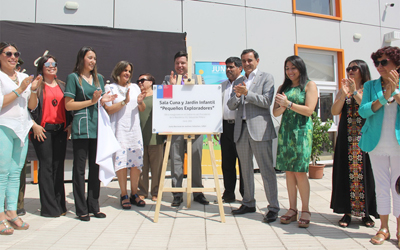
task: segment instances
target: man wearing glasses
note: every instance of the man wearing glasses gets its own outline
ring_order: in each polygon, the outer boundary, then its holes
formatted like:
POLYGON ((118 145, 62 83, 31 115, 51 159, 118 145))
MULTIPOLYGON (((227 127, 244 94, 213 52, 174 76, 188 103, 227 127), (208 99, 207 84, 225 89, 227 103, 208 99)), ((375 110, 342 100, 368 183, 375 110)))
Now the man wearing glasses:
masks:
MULTIPOLYGON (((186 148, 186 143, 183 135, 172 135, 170 155, 171 163, 172 187, 182 187, 183 177, 183 172, 184 152, 186 148)), ((175 72, 171 71, 171 75, 166 75, 162 85, 170 85, 183 84, 183 78, 187 78, 188 68, 188 54, 184 51, 179 51, 174 57, 175 72), (177 75, 183 75, 182 82, 177 83, 177 75)), ((192 143, 192 187, 203 187, 202 182, 202 174, 201 165, 203 141, 203 135, 196 135, 192 143)), ((183 201, 183 192, 175 192, 173 194, 174 198, 171 206, 178 207, 183 201)), ((193 193, 194 201, 198 202, 204 205, 208 205, 209 201, 205 197, 203 193, 193 193)), ((195 84, 198 84, 196 75, 194 75, 190 77, 195 80, 195 84)), ((202 82, 204 85, 204 80, 202 77, 202 82)))

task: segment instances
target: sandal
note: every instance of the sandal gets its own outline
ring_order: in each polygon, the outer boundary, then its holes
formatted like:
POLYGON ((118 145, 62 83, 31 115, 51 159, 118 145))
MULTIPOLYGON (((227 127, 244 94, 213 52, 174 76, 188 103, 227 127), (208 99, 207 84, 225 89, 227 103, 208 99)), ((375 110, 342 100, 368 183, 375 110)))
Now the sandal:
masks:
POLYGON ((140 197, 136 194, 133 195, 132 193, 130 199, 131 204, 135 205, 139 207, 144 207, 146 204, 144 200, 140 199, 140 197), (139 201, 136 201, 136 199, 139 199, 139 201))
POLYGON ((158 197, 155 195, 152 196, 152 201, 156 202, 158 197))
POLYGON ((339 221, 339 223, 338 221, 339 226, 344 228, 349 226, 351 222, 351 216, 347 214, 345 214, 339 221))
POLYGON ((18 217, 12 218, 14 219, 8 220, 8 221, 14 229, 19 230, 27 230, 29 228, 29 224, 25 223, 21 218, 17 216, 18 217), (18 219, 19 220, 23 223, 21 224, 23 225, 19 226, 15 223, 18 219))
POLYGON ((3 224, 4 227, 5 228, 0 231, 0 235, 12 235, 14 233, 14 229, 10 226, 7 220, 6 219, 1 221, 0 220, 0 224, 3 224))
MULTIPOLYGON (((298 222, 299 223, 299 227, 302 228, 308 228, 310 224, 310 220, 308 220, 300 218, 298 222)), ((304 213, 308 213, 311 217, 311 213, 308 211, 301 211, 302 215, 304 213)))
POLYGON ((369 217, 371 216, 366 216, 362 218, 362 220, 363 224, 367 227, 373 227, 375 226, 375 222, 369 217))
POLYGON ((123 209, 131 209, 131 203, 128 195, 123 195, 125 196, 121 196, 120 199, 121 205, 123 209), (123 202, 124 200, 129 200, 124 202, 123 202))
POLYGON ((298 211, 294 209, 291 208, 287 211, 289 212, 290 210, 296 213, 291 216, 287 215, 285 215, 281 216, 280 219, 280 223, 285 224, 290 224, 292 222, 297 220, 298 211))
POLYGON ((390 239, 390 234, 387 228, 381 228, 374 237, 371 238, 370 242, 375 245, 382 245, 384 241, 390 239), (378 236, 381 235, 383 236, 383 238, 378 236))

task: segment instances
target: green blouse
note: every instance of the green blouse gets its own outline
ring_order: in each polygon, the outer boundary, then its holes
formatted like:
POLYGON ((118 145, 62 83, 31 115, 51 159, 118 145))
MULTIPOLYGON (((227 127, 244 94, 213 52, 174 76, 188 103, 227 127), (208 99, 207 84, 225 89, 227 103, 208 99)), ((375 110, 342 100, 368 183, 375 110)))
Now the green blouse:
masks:
MULTIPOLYGON (((73 139, 93 139, 97 138, 98 111, 98 103, 90 106, 73 112, 72 130, 71 137, 73 139)), ((97 88, 94 84, 90 85, 87 81, 82 78, 82 85, 79 84, 79 78, 77 73, 72 73, 68 75, 66 82, 66 86, 64 94, 65 97, 69 97, 74 99, 74 101, 80 101, 91 100, 94 92, 97 88)), ((99 83, 102 90, 104 94, 104 80, 102 76, 98 74, 99 83)))

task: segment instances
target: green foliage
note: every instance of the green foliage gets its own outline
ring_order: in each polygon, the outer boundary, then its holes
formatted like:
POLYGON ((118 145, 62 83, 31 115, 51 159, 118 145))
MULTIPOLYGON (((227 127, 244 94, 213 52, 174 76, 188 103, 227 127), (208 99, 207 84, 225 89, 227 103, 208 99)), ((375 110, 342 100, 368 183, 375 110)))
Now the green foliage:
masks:
POLYGON ((316 112, 313 112, 312 116, 313 128, 313 136, 312 143, 311 160, 313 165, 316 165, 316 161, 320 160, 319 156, 323 153, 323 149, 326 148, 328 152, 332 152, 332 142, 329 137, 328 131, 332 125, 333 121, 329 119, 328 118, 324 125, 321 120, 318 116, 316 112))

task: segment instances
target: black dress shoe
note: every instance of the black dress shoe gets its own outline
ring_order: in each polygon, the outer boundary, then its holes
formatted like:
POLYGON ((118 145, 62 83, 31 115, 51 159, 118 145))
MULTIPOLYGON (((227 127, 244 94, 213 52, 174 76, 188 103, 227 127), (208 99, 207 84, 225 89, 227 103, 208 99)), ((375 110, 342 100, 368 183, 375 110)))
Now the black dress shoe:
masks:
POLYGON ((180 206, 183 201, 183 198, 179 196, 178 196, 174 197, 174 198, 171 205, 172 207, 176 207, 180 206))
POLYGON ((90 221, 90 217, 88 213, 87 215, 81 215, 77 217, 82 221, 90 221))
POLYGON ((256 208, 254 207, 249 207, 245 205, 240 205, 242 206, 238 209, 234 210, 233 209, 231 213, 234 215, 249 213, 255 212, 256 210, 256 208))
POLYGON ((96 218, 106 218, 106 214, 101 212, 95 212, 97 213, 93 213, 96 218))
POLYGON ((198 202, 204 205, 208 205, 209 203, 209 201, 205 198, 204 194, 200 193, 202 194, 196 195, 198 196, 194 197, 194 201, 198 202))
POLYGON ((270 223, 276 221, 277 217, 278 217, 278 213, 277 212, 269 211, 263 219, 262 222, 265 223, 270 223))
POLYGON ((26 210, 23 208, 21 209, 17 209, 17 214, 18 216, 22 216, 26 214, 26 210))

